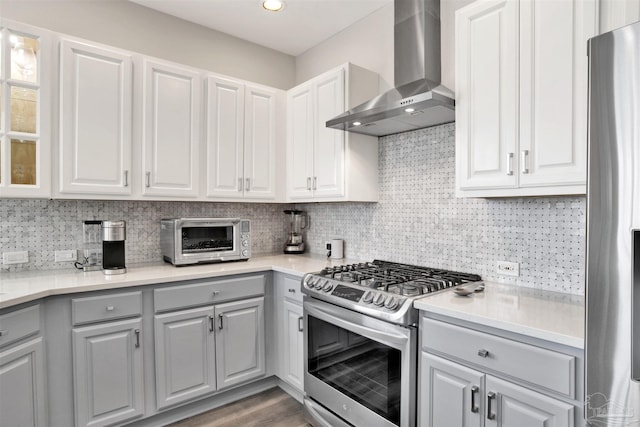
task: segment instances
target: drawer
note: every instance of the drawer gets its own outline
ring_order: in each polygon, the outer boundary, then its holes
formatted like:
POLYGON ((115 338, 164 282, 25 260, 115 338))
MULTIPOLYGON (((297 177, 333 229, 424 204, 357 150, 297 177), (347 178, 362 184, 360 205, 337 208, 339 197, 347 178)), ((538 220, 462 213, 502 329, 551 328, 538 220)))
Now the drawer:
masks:
POLYGON ((239 278, 220 279, 191 282, 184 282, 184 284, 154 290, 154 307, 156 312, 159 312, 183 308, 205 305, 215 304, 220 302, 244 298, 254 296, 264 295, 265 275, 252 276, 239 278))
POLYGON ((72 324, 76 325, 94 322, 138 316, 142 315, 142 301, 141 292, 120 293, 116 294, 72 299, 72 324))
POLYGON ((15 342, 31 335, 37 334, 40 330, 40 304, 12 312, 0 316, 0 346, 15 342))
POLYGON ((575 398, 575 357, 569 355, 485 333, 426 318, 422 318, 420 326, 423 350, 436 352, 499 373, 557 392, 571 398, 575 398))
POLYGON ((301 278, 284 277, 283 284, 284 282, 284 294, 285 298, 295 302, 302 303, 303 299, 303 296, 301 292, 301 278))

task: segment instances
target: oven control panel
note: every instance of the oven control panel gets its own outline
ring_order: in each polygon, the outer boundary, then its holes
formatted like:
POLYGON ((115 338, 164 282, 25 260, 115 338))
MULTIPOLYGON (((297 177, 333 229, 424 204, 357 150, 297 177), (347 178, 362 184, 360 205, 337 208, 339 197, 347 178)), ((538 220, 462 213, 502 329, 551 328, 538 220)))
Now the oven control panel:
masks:
POLYGON ((407 298, 387 292, 382 292, 356 286, 345 285, 331 279, 309 275, 305 277, 303 283, 305 288, 312 293, 319 293, 342 299, 348 300, 361 306, 369 306, 374 309, 389 311, 394 311, 399 309, 407 298))

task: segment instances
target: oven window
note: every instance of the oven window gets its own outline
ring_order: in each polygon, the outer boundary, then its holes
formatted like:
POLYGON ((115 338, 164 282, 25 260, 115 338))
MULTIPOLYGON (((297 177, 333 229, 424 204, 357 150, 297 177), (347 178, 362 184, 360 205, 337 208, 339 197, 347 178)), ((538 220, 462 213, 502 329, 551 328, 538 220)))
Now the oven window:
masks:
POLYGON ((233 226, 220 226, 210 227, 184 227, 182 230, 182 253, 188 253, 212 252, 233 250, 233 226))
POLYGON ((308 369, 310 374, 375 412, 396 425, 400 423, 401 363, 401 351, 349 331, 309 315, 308 320, 308 369))

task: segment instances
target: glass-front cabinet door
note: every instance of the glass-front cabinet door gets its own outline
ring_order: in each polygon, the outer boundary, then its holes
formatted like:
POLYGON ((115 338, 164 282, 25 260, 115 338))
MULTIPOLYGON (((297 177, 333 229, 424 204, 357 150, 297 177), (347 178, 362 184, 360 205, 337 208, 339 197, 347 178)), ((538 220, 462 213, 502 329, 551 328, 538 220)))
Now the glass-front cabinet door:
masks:
POLYGON ((0 197, 49 197, 51 190, 50 166, 51 162, 51 103, 50 90, 52 78, 52 72, 49 34, 40 29, 0 19, 0 197))

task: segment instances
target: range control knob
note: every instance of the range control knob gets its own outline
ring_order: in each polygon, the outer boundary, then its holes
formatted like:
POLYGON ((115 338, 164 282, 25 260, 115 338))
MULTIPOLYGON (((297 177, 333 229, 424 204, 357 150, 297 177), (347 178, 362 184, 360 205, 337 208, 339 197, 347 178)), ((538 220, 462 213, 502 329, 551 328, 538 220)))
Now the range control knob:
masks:
POLYGON ((304 285, 308 288, 312 288, 313 287, 313 283, 314 279, 313 277, 309 277, 308 279, 304 281, 304 285))
POLYGON ((385 301, 385 296, 382 294, 376 294, 373 300, 373 304, 377 306, 383 306, 385 301))
POLYGON ((333 288, 333 284, 327 281, 326 281, 322 288, 323 291, 326 292, 330 292, 333 288))
POLYGON ((364 294, 362 298, 362 302, 365 303, 371 303, 373 299, 374 295, 370 290, 367 290, 364 294))
POLYGON ((398 308, 399 302, 398 304, 398 299, 395 297, 390 296, 385 300, 385 304, 384 304, 387 309, 394 310, 397 308, 398 308))
POLYGON ((315 289, 319 290, 323 287, 325 283, 329 283, 328 282, 327 280, 317 280, 314 285, 315 289))

